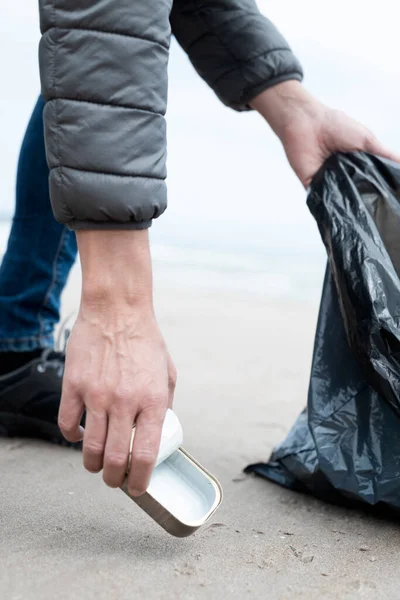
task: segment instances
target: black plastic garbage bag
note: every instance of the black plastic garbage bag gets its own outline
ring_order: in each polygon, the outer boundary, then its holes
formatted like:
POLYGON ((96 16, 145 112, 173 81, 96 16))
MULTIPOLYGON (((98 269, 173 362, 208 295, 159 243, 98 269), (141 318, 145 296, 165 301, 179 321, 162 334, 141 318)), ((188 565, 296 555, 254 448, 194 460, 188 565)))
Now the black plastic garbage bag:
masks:
POLYGON ((275 449, 268 462, 252 465, 246 469, 289 488, 310 493, 327 501, 347 504, 364 503, 400 509, 400 191, 400 165, 365 154, 333 155, 314 179, 308 197, 308 205, 317 222, 328 256, 328 265, 324 283, 314 349, 307 407, 300 416, 284 442, 275 449))

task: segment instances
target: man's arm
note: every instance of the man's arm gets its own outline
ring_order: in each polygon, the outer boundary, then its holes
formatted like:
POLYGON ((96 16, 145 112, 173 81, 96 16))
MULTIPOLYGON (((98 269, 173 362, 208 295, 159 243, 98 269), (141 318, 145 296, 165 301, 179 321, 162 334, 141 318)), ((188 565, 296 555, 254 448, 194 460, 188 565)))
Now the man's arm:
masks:
POLYGON ((346 152, 363 151, 381 156, 396 161, 400 162, 400 156, 384 146, 365 126, 350 118, 342 112, 330 108, 311 95, 299 82, 289 81, 266 90, 254 98, 250 103, 252 107, 260 113, 269 124, 281 141, 290 164, 305 188, 310 184, 313 177, 329 157, 335 152, 346 152))
POLYGON ((77 231, 83 278, 81 306, 68 345, 59 420, 61 429, 68 440, 74 441, 84 437, 78 423, 86 407, 86 422, 83 446, 84 465, 95 473, 104 467, 103 478, 110 486, 119 486, 124 478, 133 423, 137 425, 128 487, 134 494, 143 493, 146 489, 158 449, 162 423, 167 406, 172 402, 175 372, 155 319, 152 300, 151 267, 147 228, 166 207, 165 165, 166 151, 165 115, 167 95, 167 68, 170 33, 169 14, 172 0, 58 0, 40 0, 41 39, 40 48, 40 67, 43 97, 46 101, 44 116, 46 150, 50 171, 50 194, 55 217, 77 231))
MULTIPOLYGON (((104 470, 104 480, 111 486, 121 485, 127 464, 132 423, 138 423, 128 489, 137 494, 145 492, 157 453, 163 418, 167 405, 171 404, 176 374, 153 314, 151 266, 147 232, 143 231, 165 208, 165 138, 166 72, 169 37, 169 0, 137 2, 130 0, 62 0, 57 3, 41 0, 41 24, 43 35, 40 52, 42 88, 47 104, 44 117, 52 203, 56 218, 76 229, 83 274, 82 299, 78 318, 68 344, 59 427, 71 442, 83 437, 78 424, 84 407, 87 412, 84 440, 84 463, 90 471, 104 470)), ((321 132, 330 136, 327 117, 315 120, 315 108, 322 115, 318 103, 309 104, 307 111, 300 111, 301 94, 294 92, 295 102, 288 101, 292 93, 290 85, 301 79, 301 69, 287 45, 270 22, 260 15, 253 0, 175 0, 171 21, 177 35, 198 70, 227 105, 242 111, 252 106, 261 112, 280 136, 294 168, 304 146, 299 142, 306 114, 313 115, 306 123, 318 123, 318 134, 311 138, 311 151, 321 160, 321 132)), ((351 125, 335 132, 326 147, 332 150, 351 137, 351 125)))
POLYGON ((174 0, 171 15, 172 32, 188 55, 197 72, 208 84, 224 104, 236 110, 243 111, 250 109, 249 102, 264 90, 285 81, 294 80, 301 81, 303 75, 301 65, 292 52, 287 42, 278 30, 266 17, 261 14, 254 0, 174 0))
POLYGON ((82 268, 82 296, 78 317, 68 341, 59 424, 67 440, 76 441, 82 439, 83 433, 79 425, 84 408, 86 412, 83 452, 84 465, 91 473, 103 470, 104 482, 113 487, 119 487, 125 478, 133 422, 137 427, 134 442, 129 480, 129 488, 132 495, 139 495, 146 490, 158 451, 161 428, 167 407, 172 405, 176 374, 154 315, 152 291, 152 271, 147 231, 109 231, 79 230, 77 236, 82 268))
POLYGON ((169 14, 172 0, 147 0, 143 2, 128 0, 40 0, 41 39, 39 52, 42 93, 46 103, 44 115, 46 150, 50 171, 50 195, 56 219, 74 229, 103 229, 112 228, 139 229, 148 227, 152 219, 160 215, 166 208, 166 130, 164 117, 167 100, 167 69, 170 35, 169 14))
POLYGON ((260 13, 254 0, 174 0, 171 16, 172 30, 198 72, 227 106, 239 111, 255 109, 265 118, 282 142, 291 165, 303 184, 307 186, 316 172, 333 152, 340 151, 346 152, 360 150, 378 154, 396 160, 400 159, 376 140, 369 130, 340 112, 331 109, 312 97, 301 85, 302 69, 286 41, 273 24, 260 13))

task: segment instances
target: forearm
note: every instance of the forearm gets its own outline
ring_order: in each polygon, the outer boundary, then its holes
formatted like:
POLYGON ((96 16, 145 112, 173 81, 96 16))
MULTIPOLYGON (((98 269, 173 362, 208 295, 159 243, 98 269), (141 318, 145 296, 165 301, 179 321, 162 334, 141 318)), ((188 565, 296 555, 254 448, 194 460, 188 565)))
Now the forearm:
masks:
POLYGON ((87 306, 93 306, 99 309, 103 306, 122 304, 129 306, 152 308, 152 269, 149 245, 148 230, 133 231, 113 230, 107 231, 81 230, 76 232, 82 269, 82 303, 87 306))
POLYGON ((103 479, 111 487, 121 486, 126 477, 133 423, 136 427, 128 479, 129 494, 135 497, 146 492, 154 466, 160 442, 161 430, 167 407, 172 406, 176 372, 154 315, 152 296, 152 275, 148 231, 111 231, 78 230, 77 235, 83 275, 81 304, 79 314, 68 341, 59 419, 60 428, 69 441, 82 440, 81 420, 84 409, 86 413, 83 440, 83 463, 90 472, 98 472, 103 468, 103 479))
POLYGON ((306 115, 312 117, 315 112, 317 106, 322 106, 298 81, 288 81, 277 85, 264 91, 257 96, 250 102, 250 106, 261 114, 279 138, 283 141, 290 131, 291 127, 306 115))

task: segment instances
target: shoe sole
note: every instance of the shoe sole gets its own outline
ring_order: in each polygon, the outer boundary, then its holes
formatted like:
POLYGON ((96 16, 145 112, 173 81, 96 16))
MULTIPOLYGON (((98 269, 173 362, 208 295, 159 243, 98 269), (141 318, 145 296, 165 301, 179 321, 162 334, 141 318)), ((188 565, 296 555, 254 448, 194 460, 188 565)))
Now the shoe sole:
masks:
POLYGON ((71 447, 81 451, 83 442, 69 442, 63 437, 57 425, 52 424, 38 419, 16 414, 0 412, 0 437, 10 438, 14 437, 36 439, 44 440, 60 446, 71 447))

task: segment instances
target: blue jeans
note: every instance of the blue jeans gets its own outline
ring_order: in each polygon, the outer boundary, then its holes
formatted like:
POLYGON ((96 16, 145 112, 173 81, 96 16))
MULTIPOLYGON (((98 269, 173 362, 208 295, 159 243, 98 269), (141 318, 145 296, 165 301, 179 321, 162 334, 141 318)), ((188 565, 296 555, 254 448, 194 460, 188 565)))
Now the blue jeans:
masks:
POLYGON ((16 192, 16 207, 7 248, 0 269, 0 351, 29 351, 53 346, 53 330, 60 317, 60 297, 77 254, 77 249, 75 233, 55 221, 51 207, 48 184, 49 169, 46 162, 43 129, 43 115, 44 101, 39 98, 28 125, 21 149, 18 166, 16 192))

